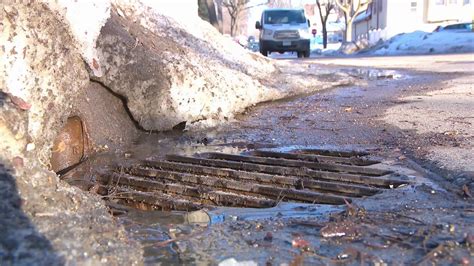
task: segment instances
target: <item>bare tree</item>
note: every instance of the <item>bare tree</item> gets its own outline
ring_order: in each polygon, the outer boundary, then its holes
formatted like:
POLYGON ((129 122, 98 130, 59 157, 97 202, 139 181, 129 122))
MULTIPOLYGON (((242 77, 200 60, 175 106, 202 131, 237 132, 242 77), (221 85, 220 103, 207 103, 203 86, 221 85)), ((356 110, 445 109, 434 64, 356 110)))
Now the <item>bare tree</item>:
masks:
POLYGON ((323 43, 323 47, 327 49, 327 38, 328 40, 327 31, 327 21, 329 17, 330 13, 335 7, 335 5, 334 0, 316 0, 316 3, 319 10, 319 13, 322 25, 323 43))
POLYGON ((214 0, 198 0, 199 10, 199 16, 210 23, 212 25, 218 30, 222 32, 218 18, 218 15, 216 7, 214 0))
POLYGON ((288 8, 292 7, 291 0, 269 0, 268 3, 268 7, 273 8, 288 8))
POLYGON ((335 2, 339 8, 343 11, 345 19, 346 26, 345 35, 345 42, 352 42, 352 35, 353 21, 358 15, 366 10, 372 1, 373 0, 335 0, 335 2))
POLYGON ((267 2, 258 4, 251 6, 247 6, 247 4, 251 1, 249 0, 222 0, 222 4, 227 10, 230 16, 231 21, 231 30, 230 32, 231 36, 235 36, 238 30, 239 25, 238 23, 239 19, 244 12, 245 11, 249 9, 260 5, 265 5, 269 3, 267 2))

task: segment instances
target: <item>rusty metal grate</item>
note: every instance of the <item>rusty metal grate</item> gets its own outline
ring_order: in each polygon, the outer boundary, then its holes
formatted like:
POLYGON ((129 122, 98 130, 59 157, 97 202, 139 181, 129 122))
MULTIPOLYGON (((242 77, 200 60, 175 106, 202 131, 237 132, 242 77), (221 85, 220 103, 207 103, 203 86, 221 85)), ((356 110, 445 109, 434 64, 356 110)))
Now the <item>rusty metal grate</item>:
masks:
POLYGON ((195 210, 207 207, 218 206, 249 207, 261 208, 272 207, 282 201, 328 204, 342 204, 357 197, 371 196, 384 190, 409 183, 405 177, 391 171, 373 167, 381 162, 363 158, 367 153, 318 150, 305 149, 288 152, 281 152, 257 150, 241 155, 211 152, 197 154, 193 156, 168 155, 162 160, 146 160, 127 168, 118 167, 113 171, 100 174, 97 181, 110 192, 114 191, 109 197, 119 199, 124 203, 145 205, 154 209, 179 210, 195 210))

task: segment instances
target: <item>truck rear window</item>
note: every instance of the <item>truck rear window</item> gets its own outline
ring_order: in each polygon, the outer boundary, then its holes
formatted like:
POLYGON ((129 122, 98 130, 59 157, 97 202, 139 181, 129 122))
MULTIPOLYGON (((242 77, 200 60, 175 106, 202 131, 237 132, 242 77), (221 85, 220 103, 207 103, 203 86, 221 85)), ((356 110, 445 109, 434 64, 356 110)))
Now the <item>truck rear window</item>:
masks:
POLYGON ((271 10, 265 12, 264 21, 265 24, 297 24, 306 23, 306 19, 302 10, 271 10))

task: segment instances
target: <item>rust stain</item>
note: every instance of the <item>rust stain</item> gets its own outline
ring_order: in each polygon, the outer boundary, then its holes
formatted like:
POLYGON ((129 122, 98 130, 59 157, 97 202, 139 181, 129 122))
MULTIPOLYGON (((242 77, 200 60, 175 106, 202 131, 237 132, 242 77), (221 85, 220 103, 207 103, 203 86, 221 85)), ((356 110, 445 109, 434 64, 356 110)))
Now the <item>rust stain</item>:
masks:
POLYGON ((57 172, 75 164, 81 162, 79 161, 83 158, 86 144, 82 120, 78 116, 68 118, 66 124, 56 138, 53 144, 51 163, 52 170, 57 172))

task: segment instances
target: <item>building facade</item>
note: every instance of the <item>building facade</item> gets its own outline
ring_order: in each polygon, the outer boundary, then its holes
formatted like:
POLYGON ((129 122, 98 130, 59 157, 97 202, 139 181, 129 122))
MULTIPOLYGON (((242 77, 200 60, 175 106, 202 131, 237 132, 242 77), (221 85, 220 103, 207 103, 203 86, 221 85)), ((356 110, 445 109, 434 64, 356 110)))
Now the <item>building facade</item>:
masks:
POLYGON ((381 39, 385 40, 401 33, 412 32, 418 30, 430 32, 434 30, 437 26, 452 23, 473 21, 473 7, 472 0, 373 0, 366 11, 358 16, 354 21, 353 30, 353 40, 366 40, 373 44, 381 39))

